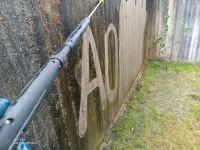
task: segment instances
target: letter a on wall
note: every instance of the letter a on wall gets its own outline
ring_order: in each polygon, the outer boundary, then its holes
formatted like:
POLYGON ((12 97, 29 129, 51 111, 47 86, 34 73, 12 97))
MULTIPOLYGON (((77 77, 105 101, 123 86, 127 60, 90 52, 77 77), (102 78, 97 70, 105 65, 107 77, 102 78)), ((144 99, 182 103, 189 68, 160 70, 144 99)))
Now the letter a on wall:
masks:
POLYGON ((81 88, 81 98, 80 102, 79 121, 79 136, 82 137, 85 135, 87 128, 87 102, 88 96, 94 89, 98 87, 100 92, 101 101, 102 109, 104 110, 106 106, 106 95, 103 81, 102 72, 100 66, 99 59, 95 42, 91 29, 88 27, 83 36, 83 40, 82 59, 82 69, 81 88), (91 45, 92 53, 94 60, 95 67, 96 73, 96 78, 94 79, 90 82, 89 77, 89 45, 91 45))

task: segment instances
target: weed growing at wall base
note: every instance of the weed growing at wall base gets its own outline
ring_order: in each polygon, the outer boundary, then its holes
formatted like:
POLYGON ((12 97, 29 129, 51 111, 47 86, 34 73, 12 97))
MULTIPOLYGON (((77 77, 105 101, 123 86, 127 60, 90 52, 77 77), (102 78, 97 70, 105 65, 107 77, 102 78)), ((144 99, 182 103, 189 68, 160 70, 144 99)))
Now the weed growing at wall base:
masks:
MULTIPOLYGON (((163 28, 161 33, 158 37, 154 37, 153 40, 153 44, 157 46, 158 46, 159 50, 159 54, 161 58, 162 57, 166 62, 167 60, 167 50, 166 43, 167 33, 169 29, 168 21, 170 16, 166 15, 164 17, 164 21, 163 28)), ((168 67, 166 63, 166 65, 166 70, 168 67)), ((168 12, 168 9, 167 10, 168 12)))

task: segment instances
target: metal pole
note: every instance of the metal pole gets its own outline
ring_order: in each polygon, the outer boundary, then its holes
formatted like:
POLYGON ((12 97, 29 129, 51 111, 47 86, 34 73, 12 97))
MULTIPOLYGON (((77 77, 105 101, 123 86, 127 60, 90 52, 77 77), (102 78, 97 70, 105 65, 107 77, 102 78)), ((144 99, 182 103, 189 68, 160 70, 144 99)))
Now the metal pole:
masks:
POLYGON ((82 20, 82 21, 74 31, 69 37, 61 48, 57 52, 52 55, 50 59, 42 68, 23 90, 16 100, 10 106, 4 116, 0 122, 0 150, 5 150, 9 149, 10 150, 16 147, 16 143, 19 142, 19 138, 32 119, 33 116, 37 111, 44 97, 47 93, 53 82, 55 78, 66 61, 69 54, 71 50, 77 42, 88 26, 90 22, 92 16, 99 6, 103 1, 101 0, 97 5, 90 15, 82 20))

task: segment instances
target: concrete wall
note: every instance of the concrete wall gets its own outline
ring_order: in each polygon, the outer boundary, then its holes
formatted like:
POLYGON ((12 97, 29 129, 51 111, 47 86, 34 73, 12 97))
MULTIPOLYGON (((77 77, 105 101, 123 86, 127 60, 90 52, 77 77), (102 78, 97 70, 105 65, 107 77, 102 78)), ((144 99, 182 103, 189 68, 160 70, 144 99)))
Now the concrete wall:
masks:
POLYGON ((200 19, 200 0, 148 0, 147 3, 148 20, 147 23, 146 54, 147 58, 156 58, 160 56, 159 51, 160 49, 159 44, 153 44, 155 39, 160 37, 164 29, 165 24, 163 19, 167 16, 169 16, 167 23, 169 29, 166 34, 167 34, 165 41, 165 46, 167 50, 167 58, 171 60, 179 61, 196 62, 200 62, 200 23, 199 25, 200 19))
MULTIPOLYGON (((67 149, 96 149, 102 140, 104 135, 120 108, 130 87, 137 75, 143 63, 144 58, 143 47, 144 32, 146 20, 146 4, 145 0, 106 0, 94 16, 90 25, 77 45, 71 53, 68 62, 62 70, 45 100, 28 129, 24 135, 33 149, 58 149, 62 150, 67 149)), ((14 100, 18 94, 39 69, 47 60, 50 54, 58 48, 81 20, 83 18, 88 15, 96 3, 96 1, 68 0, 13 0, 12 2, 5 0, 0 1, 0 81, 1 85, 0 92, 0 97, 7 97, 14 100)))

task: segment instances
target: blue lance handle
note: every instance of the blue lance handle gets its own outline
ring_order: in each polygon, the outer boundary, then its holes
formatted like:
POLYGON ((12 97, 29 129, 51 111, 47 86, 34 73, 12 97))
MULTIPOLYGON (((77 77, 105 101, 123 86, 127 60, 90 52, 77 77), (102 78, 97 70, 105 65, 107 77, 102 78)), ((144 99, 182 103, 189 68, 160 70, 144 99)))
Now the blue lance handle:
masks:
MULTIPOLYGON (((3 117, 11 103, 11 101, 7 99, 3 98, 1 99, 0 100, 0 119, 3 117)), ((31 150, 30 146, 23 141, 18 143, 20 144, 17 146, 17 150, 31 150)))

